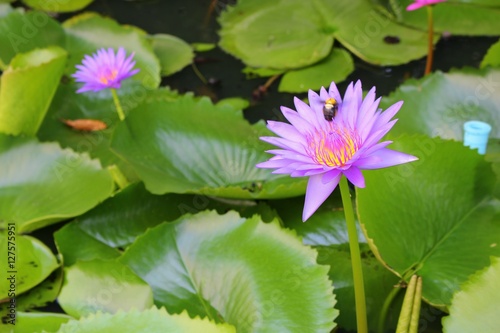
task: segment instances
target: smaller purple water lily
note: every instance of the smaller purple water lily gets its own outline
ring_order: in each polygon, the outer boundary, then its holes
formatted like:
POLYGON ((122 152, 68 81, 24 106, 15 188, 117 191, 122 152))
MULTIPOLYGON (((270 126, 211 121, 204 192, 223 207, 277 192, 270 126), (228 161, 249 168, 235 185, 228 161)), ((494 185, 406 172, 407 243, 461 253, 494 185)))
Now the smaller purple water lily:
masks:
POLYGON ((274 121, 268 121, 268 128, 281 137, 261 137, 262 140, 281 148, 266 152, 276 155, 267 161, 256 165, 260 168, 273 168, 275 174, 288 174, 292 177, 309 176, 303 213, 303 221, 308 219, 336 188, 343 174, 357 187, 365 187, 365 181, 360 169, 378 169, 414 161, 416 157, 386 148, 392 141, 379 142, 393 126, 397 120, 390 120, 399 110, 402 105, 402 101, 394 104, 385 111, 378 110, 380 99, 375 100, 375 88, 373 87, 363 100, 361 81, 349 85, 342 100, 335 83, 330 84, 329 91, 322 87, 319 95, 310 89, 308 97, 310 106, 295 97, 294 102, 297 112, 286 107, 281 107, 281 111, 290 124, 274 121))
POLYGON ((408 11, 412 11, 418 9, 422 7, 431 5, 447 1, 445 0, 416 0, 405 9, 408 11))
POLYGON ((85 55, 81 65, 75 67, 79 70, 71 76, 77 81, 84 84, 76 93, 80 93, 88 91, 92 91, 96 92, 108 88, 119 89, 123 80, 138 73, 140 69, 132 69, 135 65, 135 61, 133 61, 134 53, 126 57, 126 52, 124 48, 120 47, 115 55, 113 48, 104 49, 100 49, 91 56, 85 55))

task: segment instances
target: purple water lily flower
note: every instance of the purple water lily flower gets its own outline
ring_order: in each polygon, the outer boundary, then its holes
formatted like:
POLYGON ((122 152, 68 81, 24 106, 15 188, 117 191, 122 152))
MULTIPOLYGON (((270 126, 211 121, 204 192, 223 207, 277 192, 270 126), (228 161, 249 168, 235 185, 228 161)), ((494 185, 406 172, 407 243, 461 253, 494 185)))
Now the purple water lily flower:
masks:
POLYGON ((420 8, 426 6, 431 5, 442 2, 444 2, 447 0, 415 0, 412 4, 408 5, 406 9, 408 11, 412 11, 420 8))
POLYGON ((135 61, 133 61, 134 53, 126 57, 126 52, 124 48, 120 47, 115 55, 113 48, 104 49, 100 49, 91 56, 85 55, 81 65, 75 66, 78 70, 73 76, 77 81, 85 84, 76 93, 80 93, 88 91, 92 91, 96 92, 108 88, 117 89, 121 87, 121 82, 125 79, 134 75, 139 72, 139 69, 132 69, 135 65, 135 61))
POLYGON ((261 137, 262 140, 281 148, 266 152, 276 155, 267 161, 256 165, 260 168, 273 168, 275 174, 288 174, 292 177, 309 176, 302 219, 307 220, 336 188, 342 175, 357 187, 365 188, 365 181, 360 169, 377 169, 414 161, 416 157, 386 148, 392 141, 379 142, 393 126, 398 119, 390 120, 399 110, 402 105, 402 101, 394 104, 385 111, 378 110, 380 99, 375 100, 375 88, 373 87, 363 100, 361 82, 349 85, 342 100, 335 83, 330 84, 329 91, 322 87, 319 95, 310 90, 308 95, 310 106, 295 97, 294 102, 297 112, 286 107, 281 107, 281 111, 290 124, 274 121, 268 121, 268 128, 281 137, 261 137))

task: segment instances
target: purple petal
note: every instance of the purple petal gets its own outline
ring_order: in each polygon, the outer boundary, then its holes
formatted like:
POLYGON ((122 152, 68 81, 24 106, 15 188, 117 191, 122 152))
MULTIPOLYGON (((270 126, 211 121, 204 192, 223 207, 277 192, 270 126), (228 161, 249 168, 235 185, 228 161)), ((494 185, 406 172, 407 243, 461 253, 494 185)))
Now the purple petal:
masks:
POLYGON ((337 178, 338 178, 341 173, 341 170, 337 169, 333 169, 333 170, 328 171, 323 175, 322 180, 323 184, 333 181, 337 178))
POLYGON ((289 122, 302 134, 306 134, 312 131, 314 127, 308 122, 303 119, 297 112, 290 109, 282 106, 281 109, 282 113, 289 122))
POLYGON ((280 136, 291 141, 298 142, 300 142, 304 140, 304 139, 303 135, 299 133, 296 129, 296 128, 289 124, 281 122, 273 121, 268 121, 267 126, 271 131, 280 136))
POLYGON ((336 188, 340 179, 340 175, 334 179, 330 182, 325 184, 322 181, 322 175, 318 174, 310 177, 308 182, 302 218, 304 222, 311 216, 336 188))
POLYGON ((297 111, 301 117, 315 127, 320 127, 320 123, 319 123, 317 115, 315 111, 311 109, 311 107, 301 100, 296 97, 294 97, 294 104, 296 108, 297 111))
POLYGON ((406 163, 418 160, 418 158, 414 156, 397 151, 391 150, 386 148, 382 148, 366 158, 362 158, 358 160, 355 164, 358 168, 363 169, 377 169, 406 163))
POLYGON ((399 101, 391 106, 383 112, 380 115, 373 125, 374 128, 377 128, 384 125, 384 124, 389 122, 400 109, 403 104, 403 101, 399 101))
POLYGON ((356 187, 363 188, 365 187, 365 182, 364 177, 359 168, 355 167, 356 166, 351 166, 350 168, 343 171, 343 173, 351 183, 355 185, 356 187))
POLYGON ((333 81, 330 85, 329 90, 329 96, 333 97, 338 103, 342 103, 342 99, 337 87, 335 83, 333 81))

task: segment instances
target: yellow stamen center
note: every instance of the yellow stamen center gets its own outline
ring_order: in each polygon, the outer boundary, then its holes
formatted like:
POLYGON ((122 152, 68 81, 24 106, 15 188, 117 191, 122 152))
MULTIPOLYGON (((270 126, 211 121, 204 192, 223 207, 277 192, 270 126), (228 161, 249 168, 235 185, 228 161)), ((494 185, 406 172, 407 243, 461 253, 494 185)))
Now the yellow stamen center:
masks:
POLYGON ((340 167, 345 165, 354 155, 360 147, 360 139, 358 135, 351 130, 332 124, 328 131, 318 131, 316 132, 308 138, 308 154, 319 164, 331 167, 340 167))
POLYGON ((114 80, 117 76, 118 75, 118 71, 115 69, 108 71, 107 72, 102 74, 99 78, 99 81, 104 84, 108 84, 109 82, 114 80))

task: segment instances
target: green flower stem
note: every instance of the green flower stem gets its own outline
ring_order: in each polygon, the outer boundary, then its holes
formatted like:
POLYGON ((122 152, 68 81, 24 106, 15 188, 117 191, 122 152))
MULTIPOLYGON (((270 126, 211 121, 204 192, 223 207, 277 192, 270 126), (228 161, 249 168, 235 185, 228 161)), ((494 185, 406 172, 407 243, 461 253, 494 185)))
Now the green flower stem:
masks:
POLYGON ((113 99, 119 118, 121 122, 122 121, 125 119, 125 116, 122 108, 117 94, 116 89, 111 88, 113 99))
POLYGON ((352 267, 356 309, 357 331, 359 333, 368 333, 366 306, 364 287, 361 258, 356 225, 347 179, 343 176, 342 176, 339 184, 347 226, 348 233, 352 267))
POLYGON ((388 312, 391 305, 393 301, 397 295, 402 289, 398 286, 395 286, 390 292, 386 298, 382 307, 379 318, 378 327, 378 333, 384 333, 385 331, 385 324, 388 312))
POLYGON ((107 167, 112 176, 115 182, 121 190, 122 189, 126 187, 127 187, 130 183, 123 173, 121 171, 118 166, 115 165, 111 165, 107 167))
POLYGON ((426 65, 425 71, 424 75, 427 75, 431 73, 433 60, 433 38, 434 34, 433 29, 433 18, 432 7, 430 4, 429 6, 425 6, 427 7, 428 25, 428 51, 426 65))

